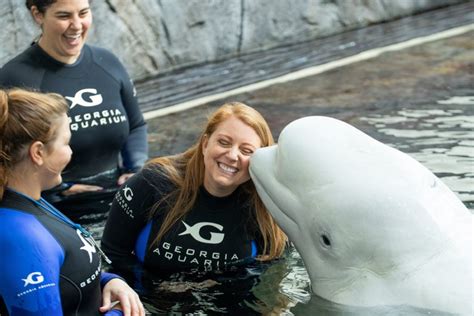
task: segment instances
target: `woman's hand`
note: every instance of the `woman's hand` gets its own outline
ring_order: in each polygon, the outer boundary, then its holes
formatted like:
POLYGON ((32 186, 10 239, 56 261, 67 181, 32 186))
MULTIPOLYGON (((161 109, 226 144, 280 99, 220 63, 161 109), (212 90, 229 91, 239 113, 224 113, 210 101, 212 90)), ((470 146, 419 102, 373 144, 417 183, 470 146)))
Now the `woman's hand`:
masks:
POLYGON ((82 184, 75 184, 70 187, 70 188, 66 190, 61 192, 62 195, 67 196, 73 195, 86 192, 90 192, 103 190, 103 188, 99 186, 82 184))
POLYGON ((106 283, 103 289, 102 294, 102 305, 99 310, 102 314, 112 309, 118 309, 122 310, 124 316, 144 316, 145 312, 144 308, 136 292, 128 286, 126 282, 118 278, 114 278, 106 283), (115 305, 112 302, 119 300, 119 304, 115 305))
POLYGON ((133 173, 125 173, 121 175, 118 179, 117 184, 120 186, 124 183, 131 177, 135 174, 133 173))

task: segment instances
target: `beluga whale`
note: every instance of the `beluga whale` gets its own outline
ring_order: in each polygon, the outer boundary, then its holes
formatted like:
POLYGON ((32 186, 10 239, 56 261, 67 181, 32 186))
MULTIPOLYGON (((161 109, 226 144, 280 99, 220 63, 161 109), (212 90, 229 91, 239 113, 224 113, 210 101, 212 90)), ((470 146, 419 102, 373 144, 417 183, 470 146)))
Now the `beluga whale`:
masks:
POLYGON ((301 256, 310 277, 312 291, 319 297, 339 304, 362 307, 392 306, 424 308, 459 315, 473 315, 473 215, 450 189, 428 169, 409 155, 380 142, 347 123, 330 117, 310 116, 293 121, 282 130, 277 145, 258 149, 250 159, 250 173, 259 195, 272 215, 294 244, 301 256))

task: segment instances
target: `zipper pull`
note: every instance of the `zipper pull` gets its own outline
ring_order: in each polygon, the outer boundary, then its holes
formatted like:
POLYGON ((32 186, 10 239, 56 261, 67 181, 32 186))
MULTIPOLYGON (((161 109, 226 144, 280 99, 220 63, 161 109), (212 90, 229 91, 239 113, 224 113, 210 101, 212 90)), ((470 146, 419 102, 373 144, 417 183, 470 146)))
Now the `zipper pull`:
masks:
POLYGON ((106 255, 102 250, 99 245, 92 236, 89 236, 88 239, 95 247, 99 252, 103 258, 108 264, 112 264, 112 262, 106 255))

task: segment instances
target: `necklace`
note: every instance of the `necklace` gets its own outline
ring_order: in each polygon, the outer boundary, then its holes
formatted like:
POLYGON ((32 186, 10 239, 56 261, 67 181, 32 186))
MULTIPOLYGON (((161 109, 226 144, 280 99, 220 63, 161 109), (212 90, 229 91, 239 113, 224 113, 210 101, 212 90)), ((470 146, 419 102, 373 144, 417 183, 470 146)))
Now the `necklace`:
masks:
POLYGON ((7 187, 8 190, 17 194, 30 201, 47 213, 53 217, 64 223, 74 229, 78 230, 84 238, 85 238, 92 244, 96 247, 103 258, 109 265, 113 262, 107 257, 93 237, 92 234, 79 224, 75 223, 57 209, 43 198, 41 196, 39 200, 34 200, 34 199, 22 193, 7 187))

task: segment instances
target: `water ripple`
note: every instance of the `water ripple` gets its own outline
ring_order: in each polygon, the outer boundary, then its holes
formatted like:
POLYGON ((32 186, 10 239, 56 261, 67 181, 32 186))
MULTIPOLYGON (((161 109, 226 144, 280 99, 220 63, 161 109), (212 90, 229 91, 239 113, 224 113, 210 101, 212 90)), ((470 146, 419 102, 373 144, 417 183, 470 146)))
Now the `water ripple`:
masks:
POLYGON ((416 109, 406 108, 399 110, 386 110, 360 118, 360 122, 364 122, 376 129, 368 133, 385 143, 403 151, 422 163, 446 183, 473 212, 474 210, 474 119, 473 96, 461 97, 455 96, 446 100, 441 100, 434 104, 422 106, 416 109))

